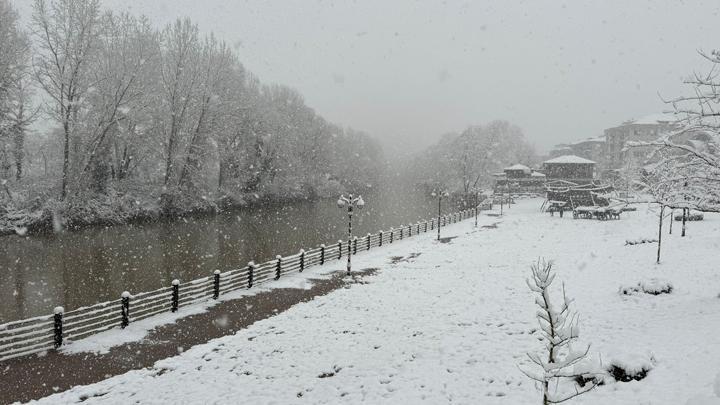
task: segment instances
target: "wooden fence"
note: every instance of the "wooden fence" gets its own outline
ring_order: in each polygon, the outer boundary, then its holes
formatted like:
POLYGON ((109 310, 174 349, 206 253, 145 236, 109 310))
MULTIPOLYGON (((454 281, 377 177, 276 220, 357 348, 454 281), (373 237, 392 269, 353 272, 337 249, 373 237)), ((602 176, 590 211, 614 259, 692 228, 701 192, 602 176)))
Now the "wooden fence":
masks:
MULTIPOLYGON (((342 259, 349 253, 354 254, 434 230, 438 225, 438 219, 433 219, 355 238, 351 241, 339 241, 335 244, 325 245, 285 257, 278 256, 273 260, 258 264, 251 262, 242 268, 221 272, 217 269, 212 275, 186 282, 174 280, 170 286, 133 295, 126 291, 122 293, 120 299, 71 310, 66 313, 62 307, 56 307, 53 314, 0 324, 0 361, 56 349, 68 341, 75 341, 114 328, 124 328, 131 322, 136 322, 161 313, 175 312, 180 308, 212 299, 217 299, 223 294, 279 279, 284 275, 303 271, 310 267, 342 259)), ((440 217, 439 226, 445 226, 475 215, 473 208, 440 217)))

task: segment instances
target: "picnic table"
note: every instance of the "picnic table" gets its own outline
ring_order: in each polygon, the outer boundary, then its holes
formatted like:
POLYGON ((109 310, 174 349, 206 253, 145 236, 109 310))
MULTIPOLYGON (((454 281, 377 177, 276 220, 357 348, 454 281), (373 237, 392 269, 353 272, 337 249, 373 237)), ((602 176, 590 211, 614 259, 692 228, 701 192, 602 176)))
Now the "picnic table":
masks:
POLYGON ((551 216, 555 216, 554 215, 555 212, 559 212, 560 216, 561 217, 562 217, 564 212, 566 209, 567 202, 563 201, 557 201, 551 200, 549 201, 548 202, 548 206, 547 211, 550 212, 551 216))

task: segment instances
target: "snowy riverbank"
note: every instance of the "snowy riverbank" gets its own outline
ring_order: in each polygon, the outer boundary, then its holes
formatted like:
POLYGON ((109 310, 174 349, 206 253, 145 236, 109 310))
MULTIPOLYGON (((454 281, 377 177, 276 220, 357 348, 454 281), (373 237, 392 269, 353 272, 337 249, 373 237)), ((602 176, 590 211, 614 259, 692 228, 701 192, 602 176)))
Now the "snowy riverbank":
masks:
POLYGON ((528 363, 526 352, 540 350, 533 296, 525 284, 530 265, 539 255, 555 261, 558 274, 580 314, 580 341, 592 344, 590 354, 604 363, 642 361, 652 368, 642 381, 610 382, 568 403, 579 404, 710 404, 720 402, 720 330, 719 215, 707 215, 705 221, 691 224, 688 237, 664 235, 662 264, 654 265, 655 243, 624 246, 626 240, 657 237, 656 217, 643 206, 618 221, 573 220, 571 216, 553 217, 539 213, 540 200, 527 200, 511 207, 502 218, 482 216, 482 228, 474 229, 472 219, 446 228, 444 236, 458 236, 447 243, 437 243, 430 234, 356 257, 355 267, 380 269, 366 284, 357 284, 301 304, 237 333, 182 351, 178 356, 157 362, 153 368, 130 372, 89 386, 75 388, 44 399, 39 403, 171 403, 360 403, 458 403, 511 404, 538 403, 541 395, 516 366, 528 363), (649 283, 652 278, 666 280, 674 286, 671 295, 620 295, 620 287, 649 283))

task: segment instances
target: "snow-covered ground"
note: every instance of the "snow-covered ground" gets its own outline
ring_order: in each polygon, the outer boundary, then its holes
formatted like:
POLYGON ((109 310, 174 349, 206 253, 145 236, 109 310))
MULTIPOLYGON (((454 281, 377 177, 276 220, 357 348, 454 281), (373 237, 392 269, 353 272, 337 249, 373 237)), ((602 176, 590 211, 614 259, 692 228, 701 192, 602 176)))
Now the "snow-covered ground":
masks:
POLYGON ((579 404, 719 404, 720 396, 720 215, 706 215, 705 221, 689 224, 689 236, 681 238, 677 222, 672 236, 663 235, 663 263, 655 265, 656 242, 625 246, 625 240, 657 238, 657 218, 643 206, 619 220, 603 221, 553 217, 539 212, 540 200, 528 200, 514 206, 501 218, 483 216, 481 226, 497 223, 497 227, 474 229, 472 219, 443 229, 444 234, 458 236, 449 243, 437 243, 430 233, 355 257, 356 268, 378 267, 379 271, 365 281, 314 299, 229 336, 185 350, 178 356, 157 362, 152 368, 132 372, 45 398, 40 403, 223 403, 422 403, 513 404, 540 403, 540 393, 517 367, 528 363, 526 352, 540 350, 533 296, 525 284, 530 264, 540 256, 554 260, 558 274, 580 315, 580 341, 592 344, 590 354, 607 365, 614 360, 647 362, 653 368, 642 381, 609 383, 569 402, 579 404), (654 295, 641 293, 670 283, 672 294, 654 295), (621 295, 619 289, 639 286, 637 294, 621 295), (391 256, 403 256, 405 260, 391 260, 391 256))

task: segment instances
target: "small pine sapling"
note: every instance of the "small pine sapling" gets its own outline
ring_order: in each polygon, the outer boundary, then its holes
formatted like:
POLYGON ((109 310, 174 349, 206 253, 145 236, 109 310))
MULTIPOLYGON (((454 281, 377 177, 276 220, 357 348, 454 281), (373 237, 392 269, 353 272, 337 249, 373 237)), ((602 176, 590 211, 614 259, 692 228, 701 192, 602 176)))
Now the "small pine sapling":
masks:
POLYGON ((527 353, 529 359, 534 365, 527 369, 521 366, 520 369, 525 375, 538 383, 543 393, 543 405, 562 403, 591 390, 597 386, 597 381, 591 372, 582 372, 578 366, 586 359, 589 351, 589 345, 579 350, 573 346, 579 335, 578 314, 570 308, 572 300, 568 299, 565 293, 564 284, 562 291, 562 302, 558 307, 552 302, 550 288, 555 278, 552 261, 539 260, 531 266, 532 278, 526 280, 531 291, 537 294, 535 302, 539 308, 536 314, 540 326, 540 330, 545 346, 543 352, 527 353))

